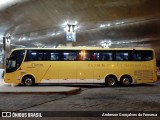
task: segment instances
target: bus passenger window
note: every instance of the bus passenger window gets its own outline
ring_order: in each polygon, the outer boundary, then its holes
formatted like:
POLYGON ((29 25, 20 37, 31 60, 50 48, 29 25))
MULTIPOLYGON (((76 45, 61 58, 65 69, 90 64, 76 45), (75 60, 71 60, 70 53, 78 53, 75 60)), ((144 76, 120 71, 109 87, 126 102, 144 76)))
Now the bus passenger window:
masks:
POLYGON ((91 58, 92 58, 93 61, 99 61, 100 59, 100 53, 93 53, 91 58))
POLYGON ((69 51, 67 51, 63 53, 63 60, 66 61, 76 61, 77 59, 77 53, 75 52, 70 51, 72 52, 69 51))
POLYGON ((51 52, 50 55, 50 60, 53 61, 59 60, 59 53, 55 53, 51 52))
POLYGON ((121 61, 123 60, 121 56, 116 56, 116 60, 121 61))
POLYGON ((89 61, 90 59, 90 53, 87 51, 83 50, 79 52, 79 60, 82 61, 89 61))
POLYGON ((153 52, 151 51, 146 51, 144 54, 144 60, 147 61, 154 59, 153 58, 153 52))
POLYGON ((136 53, 132 53, 131 57, 132 61, 142 61, 142 53, 138 52, 134 52, 136 53))
POLYGON ((39 51, 37 58, 38 61, 42 61, 43 59, 43 53, 40 53, 39 51))
POLYGON ((119 61, 128 61, 128 56, 130 55, 126 52, 120 52, 116 53, 116 60, 119 61))
POLYGON ((36 61, 37 59, 37 53, 36 52, 32 52, 30 56, 30 61, 36 61))
POLYGON ((112 61, 112 57, 113 59, 112 54, 112 53, 102 53, 102 61, 112 61))
POLYGON ((141 54, 137 54, 137 60, 140 61, 142 60, 142 55, 141 54))

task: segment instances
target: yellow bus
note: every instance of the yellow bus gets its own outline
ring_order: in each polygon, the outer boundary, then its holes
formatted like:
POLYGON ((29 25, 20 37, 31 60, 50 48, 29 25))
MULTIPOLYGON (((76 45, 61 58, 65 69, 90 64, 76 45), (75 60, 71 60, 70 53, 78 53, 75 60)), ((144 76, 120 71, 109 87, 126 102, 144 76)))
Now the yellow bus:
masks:
POLYGON ((108 48, 92 47, 74 47, 70 48, 29 48, 13 49, 9 57, 6 62, 6 67, 5 71, 4 80, 7 83, 18 84, 22 84, 28 86, 34 85, 40 83, 102 83, 108 86, 115 86, 119 83, 124 86, 128 86, 133 83, 139 84, 140 83, 145 83, 154 82, 157 80, 156 69, 156 62, 155 53, 153 49, 146 49, 116 48, 112 48, 106 49, 108 48))

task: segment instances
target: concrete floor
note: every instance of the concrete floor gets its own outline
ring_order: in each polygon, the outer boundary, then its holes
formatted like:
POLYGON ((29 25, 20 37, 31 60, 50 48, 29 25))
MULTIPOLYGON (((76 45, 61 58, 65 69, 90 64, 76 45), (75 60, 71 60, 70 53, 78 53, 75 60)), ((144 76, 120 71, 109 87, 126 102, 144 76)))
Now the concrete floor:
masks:
MULTIPOLYGON (((64 85, 64 87, 78 87, 82 88, 80 93, 75 95, 57 94, 33 94, 35 93, 27 94, 17 94, 13 93, 7 94, 1 94, 0 92, 0 111, 38 111, 92 111, 154 111, 160 111, 160 81, 157 82, 152 84, 131 85, 133 86, 129 87, 115 87, 111 88, 96 84, 84 85, 64 85)), ((108 119, 106 118, 99 117, 97 118, 89 117, 85 118, 79 117, 78 118, 70 117, 64 118, 66 117, 54 117, 55 120, 59 119, 66 120, 76 119, 77 120, 82 120, 84 119, 88 120, 92 119, 95 120, 108 119)), ((160 118, 154 117, 145 117, 145 120, 157 120, 160 118)), ((120 118, 114 117, 116 118, 109 118, 113 120, 116 119, 128 119, 124 117, 120 118)), ((133 118, 132 116, 131 120, 133 119, 136 120, 140 118, 133 118)), ((50 118, 44 118, 46 119, 54 119, 50 117, 50 118)))
POLYGON ((79 88, 81 87, 75 87, 63 86, 59 86, 58 84, 58 86, 46 84, 43 84, 35 86, 31 86, 27 87, 28 86, 23 86, 15 85, 7 84, 2 80, 4 79, 0 79, 0 93, 19 93, 23 94, 26 93, 24 94, 29 93, 55 93, 72 94, 79 93, 81 89, 79 88))

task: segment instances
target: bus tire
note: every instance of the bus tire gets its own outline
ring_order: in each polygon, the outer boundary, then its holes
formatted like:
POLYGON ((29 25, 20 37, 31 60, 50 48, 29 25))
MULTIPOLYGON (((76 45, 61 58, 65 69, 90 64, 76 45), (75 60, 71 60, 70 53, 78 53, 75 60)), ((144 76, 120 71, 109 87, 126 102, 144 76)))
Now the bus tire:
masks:
POLYGON ((116 76, 112 75, 110 75, 106 77, 105 80, 105 85, 109 87, 113 87, 117 85, 117 80, 116 76))
POLYGON ((22 80, 22 84, 25 86, 31 86, 35 85, 35 80, 33 76, 29 75, 25 76, 24 76, 22 80))
POLYGON ((126 87, 131 85, 132 81, 132 77, 128 75, 125 75, 121 77, 120 81, 122 86, 126 87))

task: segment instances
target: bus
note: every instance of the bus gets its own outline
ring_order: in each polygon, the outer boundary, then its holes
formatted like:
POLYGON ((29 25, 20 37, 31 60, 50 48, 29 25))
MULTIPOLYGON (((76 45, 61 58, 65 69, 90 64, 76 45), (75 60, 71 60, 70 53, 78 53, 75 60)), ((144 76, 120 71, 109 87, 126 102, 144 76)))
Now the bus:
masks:
POLYGON ((30 86, 35 85, 41 83, 60 83, 58 84, 65 83, 102 83, 109 87, 115 86, 120 83, 123 86, 129 86, 132 84, 149 83, 157 81, 156 66, 156 60, 155 53, 153 49, 142 49, 138 48, 134 49, 130 48, 112 48, 90 47, 75 47, 67 48, 62 48, 21 48, 12 50, 10 56, 6 61, 6 65, 4 77, 4 81, 7 83, 16 84, 21 84, 26 86, 30 86))

